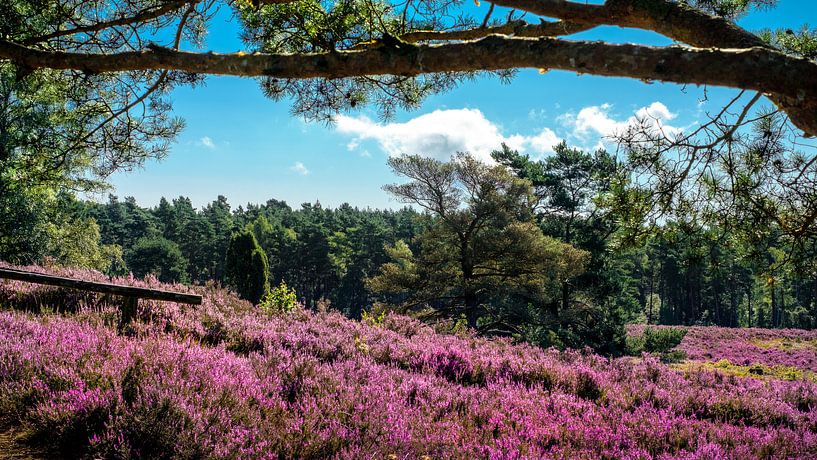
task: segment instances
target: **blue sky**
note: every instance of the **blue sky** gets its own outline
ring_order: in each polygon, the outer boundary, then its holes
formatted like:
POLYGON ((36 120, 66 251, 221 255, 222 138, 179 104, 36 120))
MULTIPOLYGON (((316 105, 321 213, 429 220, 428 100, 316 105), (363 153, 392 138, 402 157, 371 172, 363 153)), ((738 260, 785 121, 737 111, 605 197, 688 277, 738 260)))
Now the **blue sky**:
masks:
MULTIPOLYGON (((389 154, 408 152, 444 158, 457 150, 468 150, 483 158, 503 140, 535 157, 547 155, 553 143, 565 137, 573 145, 589 148, 597 147, 605 134, 623 125, 638 112, 660 117, 666 125, 680 129, 704 118, 707 111, 717 110, 722 102, 736 93, 732 90, 709 87, 705 103, 702 88, 656 83, 648 84, 629 79, 596 77, 553 70, 542 75, 534 70, 524 70, 508 86, 488 77, 466 83, 450 92, 427 99, 417 111, 399 112, 393 120, 379 121, 374 111, 366 109, 340 117, 333 126, 306 122, 290 115, 288 101, 275 102, 264 97, 255 79, 210 76, 204 86, 177 89, 171 94, 175 114, 185 119, 187 126, 164 160, 148 162, 143 169, 115 174, 110 180, 117 196, 134 196, 142 206, 155 206, 161 197, 187 196, 198 207, 224 194, 234 207, 250 202, 261 203, 272 197, 293 205, 318 200, 324 205, 333 207, 346 202, 358 207, 401 207, 380 188, 396 180, 385 163, 389 154)), ((751 14, 740 23, 749 30, 817 24, 817 8, 813 0, 781 0, 776 10, 751 14)), ((653 33, 602 27, 570 38, 665 45, 670 41, 653 33)), ((207 49, 231 53, 243 48, 228 14, 219 14, 207 39, 207 49)))

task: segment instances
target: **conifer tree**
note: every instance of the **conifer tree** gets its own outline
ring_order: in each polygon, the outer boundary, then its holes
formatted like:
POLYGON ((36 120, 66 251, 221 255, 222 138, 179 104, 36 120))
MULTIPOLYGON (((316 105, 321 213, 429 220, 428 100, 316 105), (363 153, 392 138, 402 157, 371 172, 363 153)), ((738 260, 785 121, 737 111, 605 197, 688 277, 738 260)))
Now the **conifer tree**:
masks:
POLYGON ((260 246, 252 232, 246 229, 231 236, 226 256, 225 265, 225 274, 227 285, 235 290, 238 295, 254 304, 258 304, 266 295, 269 291, 269 266, 266 254, 260 246))

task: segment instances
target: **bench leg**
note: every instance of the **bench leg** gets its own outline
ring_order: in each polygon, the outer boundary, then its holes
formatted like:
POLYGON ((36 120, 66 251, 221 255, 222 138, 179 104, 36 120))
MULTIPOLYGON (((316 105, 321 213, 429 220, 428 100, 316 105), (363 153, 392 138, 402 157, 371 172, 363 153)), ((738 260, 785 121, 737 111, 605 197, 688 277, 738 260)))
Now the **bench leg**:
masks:
POLYGON ((121 327, 127 326, 135 317, 137 312, 138 302, 138 297, 124 297, 124 301, 121 310, 121 327))

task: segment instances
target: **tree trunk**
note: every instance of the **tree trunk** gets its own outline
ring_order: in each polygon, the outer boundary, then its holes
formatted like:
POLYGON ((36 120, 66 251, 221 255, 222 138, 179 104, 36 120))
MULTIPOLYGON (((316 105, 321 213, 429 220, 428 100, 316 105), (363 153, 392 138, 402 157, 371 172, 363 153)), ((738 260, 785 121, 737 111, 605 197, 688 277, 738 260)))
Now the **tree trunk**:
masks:
POLYGON ((471 292, 470 287, 466 287, 466 291, 464 297, 465 308, 466 316, 467 321, 470 328, 476 329, 477 325, 478 315, 478 309, 479 305, 478 300, 475 295, 471 292))
POLYGON ((750 284, 747 289, 748 311, 748 327, 752 328, 752 318, 753 314, 752 307, 752 285, 750 284))
POLYGON ((812 326, 813 327, 817 326, 817 276, 814 277, 813 283, 812 302, 811 306, 812 326))
POLYGON ((654 261, 651 261, 651 267, 649 289, 648 304, 648 316, 647 323, 652 325, 653 317, 653 298, 654 284, 655 268, 654 261))
POLYGON ((777 327, 783 327, 783 319, 785 311, 785 281, 786 280, 782 279, 780 285, 780 307, 778 310, 777 327))
POLYGON ((770 286, 771 290, 771 327, 774 328, 776 327, 777 317, 777 309, 778 307, 776 299, 776 289, 773 281, 770 286))
POLYGON ((463 298, 466 317, 469 327, 475 329, 477 325, 479 301, 474 291, 473 263, 470 253, 468 240, 465 239, 460 242, 460 258, 461 268, 463 275, 463 298))
POLYGON ((733 265, 730 277, 729 295, 730 297, 730 311, 728 317, 728 322, 729 327, 738 327, 738 308, 739 302, 737 288, 736 283, 736 279, 733 265))
POLYGON ((723 317, 721 302, 721 292, 716 282, 714 289, 714 313, 713 317, 714 321, 717 326, 723 326, 722 315, 723 317))
POLYGON ((566 280, 562 285, 561 294, 561 311, 568 311, 569 307, 570 297, 570 288, 569 284, 566 280))

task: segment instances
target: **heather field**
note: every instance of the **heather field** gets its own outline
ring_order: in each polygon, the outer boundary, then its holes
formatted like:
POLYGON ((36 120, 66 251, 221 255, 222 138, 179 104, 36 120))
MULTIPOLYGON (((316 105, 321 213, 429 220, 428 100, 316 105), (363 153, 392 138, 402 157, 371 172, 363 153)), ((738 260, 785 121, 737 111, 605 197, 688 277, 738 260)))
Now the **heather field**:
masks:
MULTIPOLYGON (((117 279, 120 283, 202 293, 205 303, 196 309, 171 303, 141 302, 139 321, 123 334, 116 331, 118 315, 113 299, 14 282, 0 282, 0 409, 4 432, 14 432, 19 446, 69 458, 308 458, 415 459, 466 458, 681 458, 686 459, 817 458, 817 385, 814 381, 817 335, 810 332, 690 328, 679 347, 688 360, 668 365, 649 355, 609 359, 584 351, 557 351, 462 335, 444 335, 408 317, 391 316, 358 323, 335 313, 295 312, 270 317, 219 288, 164 285, 152 280, 117 279)), ((60 274, 87 279, 108 280, 95 272, 60 270, 60 274)))

